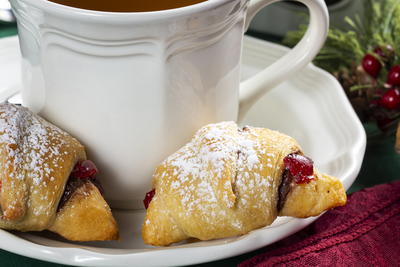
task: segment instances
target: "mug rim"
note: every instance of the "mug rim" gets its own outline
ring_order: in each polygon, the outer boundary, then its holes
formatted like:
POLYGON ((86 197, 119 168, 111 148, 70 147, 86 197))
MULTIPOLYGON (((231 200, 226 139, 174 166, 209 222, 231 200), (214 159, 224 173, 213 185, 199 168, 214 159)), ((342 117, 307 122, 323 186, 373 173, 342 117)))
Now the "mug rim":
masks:
MULTIPOLYGON (((60 4, 45 0, 13 0, 16 1, 20 1, 39 8, 59 15, 71 17, 72 15, 76 19, 109 22, 121 22, 148 21, 153 21, 173 18, 185 16, 201 12, 207 10, 217 8, 233 0, 209 0, 195 4, 177 8, 156 11, 136 12, 120 12, 100 11, 78 8, 60 4)), ((14 1, 10 0, 11 4, 14 1)))

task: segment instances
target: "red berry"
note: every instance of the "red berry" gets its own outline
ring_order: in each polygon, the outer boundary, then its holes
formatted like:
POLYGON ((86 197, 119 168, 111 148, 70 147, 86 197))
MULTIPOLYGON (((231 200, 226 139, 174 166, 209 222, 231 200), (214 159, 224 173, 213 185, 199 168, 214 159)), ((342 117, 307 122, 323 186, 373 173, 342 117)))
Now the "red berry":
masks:
POLYGON ((374 50, 374 54, 375 53, 380 56, 380 57, 385 58, 386 56, 382 48, 378 46, 378 48, 377 46, 374 50))
POLYGON ((385 62, 385 63, 389 63, 393 58, 394 54, 394 50, 392 46, 390 45, 381 45, 383 46, 379 46, 374 49, 374 53, 379 56, 379 58, 385 62))
POLYGON ((289 172, 292 176, 294 176, 296 183, 300 184, 304 183, 308 183, 312 180, 314 179, 313 172, 313 161, 309 158, 299 154, 293 153, 291 154, 290 154, 284 158, 284 163, 285 167, 289 172))
POLYGON ((382 65, 379 60, 374 57, 373 55, 369 54, 368 54, 363 58, 362 63, 363 69, 371 76, 374 78, 376 78, 379 74, 380 71, 382 67, 382 65))
POLYGON ((74 168, 71 175, 76 178, 83 179, 94 178, 98 171, 97 168, 93 162, 89 160, 85 160, 77 163, 74 168))
POLYGON ((398 85, 400 85, 400 65, 394 65, 390 70, 387 77, 387 83, 393 86, 398 85))
POLYGON ((380 105, 385 108, 389 110, 394 110, 398 108, 400 108, 400 92, 398 89, 392 88, 391 88, 384 93, 380 100, 380 105))
POLYGON ((152 190, 146 193, 145 197, 143 201, 145 208, 148 209, 148 207, 153 198, 155 194, 155 189, 152 190))

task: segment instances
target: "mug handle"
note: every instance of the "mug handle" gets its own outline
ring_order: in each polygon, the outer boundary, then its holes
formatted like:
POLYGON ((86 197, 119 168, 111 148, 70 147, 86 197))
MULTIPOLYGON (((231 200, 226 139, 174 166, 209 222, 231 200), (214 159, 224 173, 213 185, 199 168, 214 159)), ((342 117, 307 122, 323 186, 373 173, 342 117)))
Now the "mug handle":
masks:
MULTIPOLYGON (((322 47, 326 39, 329 27, 329 14, 324 0, 295 0, 306 5, 310 13, 310 23, 307 31, 302 39, 290 52, 268 67, 257 74, 241 83, 239 100, 240 98, 238 121, 240 122, 254 103, 266 93, 295 73, 312 61, 322 47)), ((267 5, 281 1, 279 0, 252 0, 248 9, 245 24, 246 30, 257 12, 267 5)))

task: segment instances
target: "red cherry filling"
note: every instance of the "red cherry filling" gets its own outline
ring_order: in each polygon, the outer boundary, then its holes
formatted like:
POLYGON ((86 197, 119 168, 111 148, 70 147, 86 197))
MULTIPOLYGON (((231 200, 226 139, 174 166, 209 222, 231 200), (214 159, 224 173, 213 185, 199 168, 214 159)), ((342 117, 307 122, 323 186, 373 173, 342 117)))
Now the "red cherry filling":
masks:
POLYGON ((92 161, 88 160, 77 162, 71 174, 71 176, 75 177, 76 178, 83 179, 94 178, 98 171, 96 166, 92 161))
POLYGON ((146 193, 145 197, 143 201, 145 208, 148 209, 148 207, 153 198, 155 194, 155 189, 152 190, 146 193))
POLYGON ((298 184, 308 183, 314 179, 313 172, 313 161, 309 158, 302 155, 295 153, 293 153, 288 155, 284 158, 284 162, 285 168, 295 179, 295 182, 298 184))
POLYGON ((97 168, 93 162, 89 160, 83 160, 85 161, 80 161, 76 163, 74 168, 70 175, 65 187, 63 195, 60 200, 57 211, 61 210, 64 206, 69 200, 73 194, 78 188, 86 183, 90 182, 94 184, 98 189, 103 196, 104 191, 102 186, 100 182, 96 179, 96 175, 98 171, 97 168))

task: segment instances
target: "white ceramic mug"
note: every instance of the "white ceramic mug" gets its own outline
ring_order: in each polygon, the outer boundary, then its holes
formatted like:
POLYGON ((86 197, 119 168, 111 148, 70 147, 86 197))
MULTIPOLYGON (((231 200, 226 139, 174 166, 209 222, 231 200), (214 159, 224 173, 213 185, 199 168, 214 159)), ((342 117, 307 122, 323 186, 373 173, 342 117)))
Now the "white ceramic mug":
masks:
POLYGON ((88 155, 100 168, 100 179, 106 191, 106 197, 114 208, 142 208, 142 200, 146 191, 150 191, 152 174, 156 166, 165 158, 189 140, 196 130, 207 123, 239 119, 259 97, 310 62, 322 46, 328 30, 328 13, 323 0, 298 0, 308 6, 311 16, 309 29, 300 43, 287 55, 254 77, 240 84, 240 65, 243 35, 253 17, 260 9, 277 0, 212 0, 181 8, 162 11, 137 13, 123 13, 101 12, 74 8, 57 4, 44 0, 10 0, 18 22, 19 36, 23 61, 23 104, 78 138, 87 148, 88 155))

